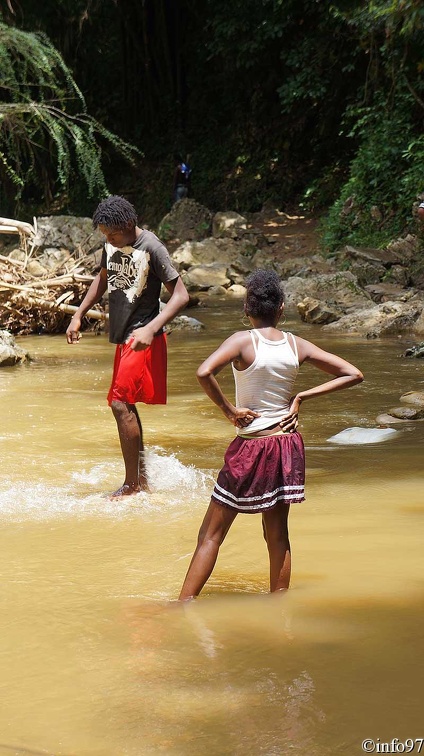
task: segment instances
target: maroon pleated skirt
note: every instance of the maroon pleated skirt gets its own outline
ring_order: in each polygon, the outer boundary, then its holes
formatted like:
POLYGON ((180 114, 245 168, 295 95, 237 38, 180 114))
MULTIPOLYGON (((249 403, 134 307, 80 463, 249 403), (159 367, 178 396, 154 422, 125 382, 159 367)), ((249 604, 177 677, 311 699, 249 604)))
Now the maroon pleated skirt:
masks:
POLYGON ((253 513, 263 512, 276 506, 279 502, 292 503, 304 501, 305 463, 304 445, 300 432, 250 438, 236 437, 230 444, 224 457, 224 465, 219 474, 211 498, 219 504, 240 512, 253 513))

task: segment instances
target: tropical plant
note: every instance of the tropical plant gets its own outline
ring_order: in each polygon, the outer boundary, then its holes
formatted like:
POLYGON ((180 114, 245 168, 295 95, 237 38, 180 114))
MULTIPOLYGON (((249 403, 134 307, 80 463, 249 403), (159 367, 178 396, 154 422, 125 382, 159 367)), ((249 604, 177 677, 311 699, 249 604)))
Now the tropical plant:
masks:
POLYGON ((141 153, 88 114, 84 97, 60 54, 43 32, 29 33, 0 22, 0 67, 2 78, 0 85, 0 179, 3 189, 2 206, 10 207, 22 198, 28 198, 35 189, 39 195, 42 188, 45 203, 51 201, 58 192, 69 190, 72 185, 83 183, 88 196, 108 194, 102 166, 102 155, 110 146, 132 163, 141 153))

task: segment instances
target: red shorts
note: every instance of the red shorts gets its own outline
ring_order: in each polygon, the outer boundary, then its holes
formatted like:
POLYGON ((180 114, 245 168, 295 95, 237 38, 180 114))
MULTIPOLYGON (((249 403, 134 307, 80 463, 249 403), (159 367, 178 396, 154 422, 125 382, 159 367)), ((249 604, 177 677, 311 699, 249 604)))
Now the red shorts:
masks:
POLYGON ((148 404, 166 404, 167 394, 167 358, 166 337, 164 333, 155 336, 150 347, 140 351, 134 351, 131 347, 131 340, 127 343, 117 345, 115 355, 112 382, 107 398, 109 406, 113 401, 119 401, 131 404, 142 402, 148 404))

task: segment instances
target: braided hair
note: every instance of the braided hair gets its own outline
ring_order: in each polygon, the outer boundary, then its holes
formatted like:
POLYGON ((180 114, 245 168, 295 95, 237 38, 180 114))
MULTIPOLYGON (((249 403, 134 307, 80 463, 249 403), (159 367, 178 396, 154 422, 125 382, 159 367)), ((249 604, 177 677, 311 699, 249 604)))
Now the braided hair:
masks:
POLYGON ((284 293, 278 274, 273 270, 265 270, 261 269, 252 273, 248 278, 246 282, 246 291, 245 310, 247 315, 253 317, 266 318, 273 317, 284 302, 284 293))
POLYGON ((93 225, 95 229, 100 225, 110 228, 115 228, 120 229, 127 228, 130 224, 135 227, 137 224, 137 214, 132 204, 121 196, 116 195, 112 195, 100 202, 93 215, 93 225))

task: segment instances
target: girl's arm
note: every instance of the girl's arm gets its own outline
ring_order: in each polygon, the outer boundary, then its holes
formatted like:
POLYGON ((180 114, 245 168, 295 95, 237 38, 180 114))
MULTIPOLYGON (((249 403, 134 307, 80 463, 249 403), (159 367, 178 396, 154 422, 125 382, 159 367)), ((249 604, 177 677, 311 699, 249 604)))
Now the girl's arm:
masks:
POLYGON ((295 336, 298 349, 299 363, 308 362, 324 372, 334 376, 332 379, 316 386, 296 394, 291 400, 290 413, 282 421, 281 425, 286 430, 297 423, 297 417, 300 405, 304 401, 318 397, 353 386, 363 381, 364 377, 360 370, 350 363, 336 355, 325 351, 308 341, 295 336))
POLYGON ((255 417, 260 415, 249 408, 236 408, 228 399, 224 394, 215 377, 225 366, 232 362, 236 362, 240 359, 243 346, 250 342, 250 338, 244 331, 234 334, 221 344, 221 346, 204 361, 197 370, 196 376, 203 389, 210 399, 216 404, 231 423, 237 427, 245 427, 249 425, 255 417))

